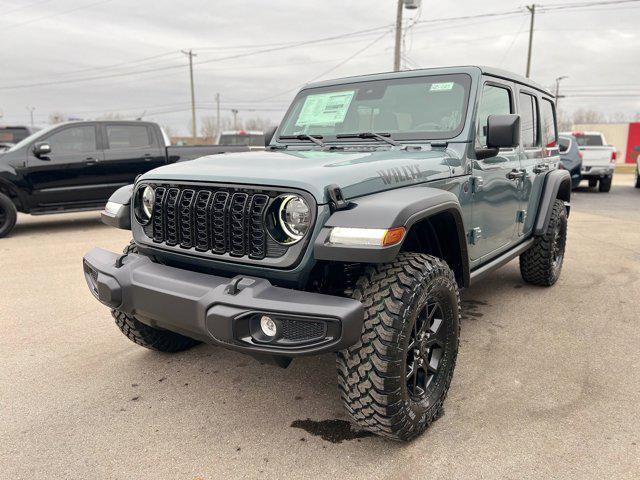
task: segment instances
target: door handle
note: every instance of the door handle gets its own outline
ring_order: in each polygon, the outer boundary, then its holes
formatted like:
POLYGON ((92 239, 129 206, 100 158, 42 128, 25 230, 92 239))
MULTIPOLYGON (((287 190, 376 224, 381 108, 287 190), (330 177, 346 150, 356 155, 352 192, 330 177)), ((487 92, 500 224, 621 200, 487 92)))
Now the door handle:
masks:
POLYGON ((146 161, 151 161, 152 159, 152 155, 149 153, 147 153, 143 155, 143 159, 146 161))
POLYGON ((87 157, 85 160, 86 165, 94 165, 98 163, 98 161, 96 158, 92 157, 87 157))
POLYGON ((510 180, 519 180, 524 179, 526 175, 526 171, 522 170, 513 169, 513 170, 509 172, 506 174, 506 178, 510 180))
POLYGON ((535 174, 539 174, 549 170, 549 165, 545 163, 546 164, 539 164, 535 166, 534 165, 533 171, 535 174))

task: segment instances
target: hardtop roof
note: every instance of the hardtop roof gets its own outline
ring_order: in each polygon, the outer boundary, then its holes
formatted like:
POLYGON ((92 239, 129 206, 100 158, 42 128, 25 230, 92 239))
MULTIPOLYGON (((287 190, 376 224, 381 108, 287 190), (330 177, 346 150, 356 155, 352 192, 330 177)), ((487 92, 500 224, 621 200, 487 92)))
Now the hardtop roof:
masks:
POLYGON ((492 67, 473 65, 468 66, 458 66, 405 70, 397 72, 386 72, 340 78, 315 82, 305 85, 302 89, 337 85, 367 81, 378 80, 386 80, 396 78, 405 78, 426 75, 451 74, 456 73, 479 74, 483 74, 515 82, 535 89, 551 97, 555 97, 548 89, 533 81, 520 75, 504 70, 492 67))

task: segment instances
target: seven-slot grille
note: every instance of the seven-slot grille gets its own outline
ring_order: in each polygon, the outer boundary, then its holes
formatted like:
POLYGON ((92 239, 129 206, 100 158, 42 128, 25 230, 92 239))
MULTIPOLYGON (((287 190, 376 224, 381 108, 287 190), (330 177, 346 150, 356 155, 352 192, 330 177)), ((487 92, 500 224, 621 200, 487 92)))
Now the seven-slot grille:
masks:
POLYGON ((155 243, 163 243, 169 246, 179 246, 186 249, 193 248, 203 252, 210 251, 216 254, 229 254, 236 257, 248 256, 253 259, 263 259, 266 255, 267 236, 264 225, 263 217, 265 210, 269 203, 269 196, 261 193, 251 193, 183 186, 158 186, 155 190, 155 201, 149 233, 155 243))

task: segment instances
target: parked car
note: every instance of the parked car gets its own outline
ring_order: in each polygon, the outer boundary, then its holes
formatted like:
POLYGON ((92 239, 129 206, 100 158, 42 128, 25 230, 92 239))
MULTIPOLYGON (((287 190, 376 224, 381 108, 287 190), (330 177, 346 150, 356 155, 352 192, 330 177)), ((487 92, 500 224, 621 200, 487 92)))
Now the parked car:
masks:
POLYGON ((571 185, 569 172, 559 169, 554 97, 537 83, 508 72, 481 67, 453 67, 389 73, 318 82, 301 89, 266 151, 219 155, 155 169, 113 194, 103 215, 105 223, 132 231, 133 241, 122 254, 96 248, 84 255, 84 274, 91 293, 111 311, 121 332, 138 345, 164 352, 183 351, 202 341, 287 364, 294 357, 336 352, 339 390, 346 410, 363 428, 393 439, 408 440, 419 435, 439 416, 454 372, 460 336, 460 290, 519 256, 522 279, 534 285, 551 286, 559 279, 564 257, 571 185))
POLYGON ((560 135, 559 137, 560 167, 570 172, 572 187, 574 189, 578 187, 581 181, 582 160, 583 154, 579 149, 575 138, 571 135, 560 135))
POLYGON ((617 156, 617 152, 615 147, 607 144, 605 137, 602 133, 593 131, 587 132, 572 132, 571 134, 576 140, 580 151, 583 155, 582 170, 582 178, 587 180, 590 187, 594 187, 598 184, 600 192, 609 192, 611 187, 617 156))
POLYGON ((265 144, 265 139, 264 132, 251 130, 234 130, 230 131, 222 131, 219 136, 216 143, 219 145, 245 145, 251 147, 256 147, 259 149, 263 149, 265 144))
POLYGON ((14 144, 13 143, 5 142, 0 142, 0 154, 5 152, 11 148, 12 148, 14 144))
POLYGON ((105 121, 101 122, 71 122, 47 128, 21 140, 0 156, 0 238, 8 234, 15 225, 18 211, 35 215, 75 211, 102 209, 110 195, 121 186, 131 183, 137 176, 162 165, 227 151, 247 151, 247 147, 241 146, 171 147, 158 124, 147 122, 105 121))
POLYGON ((14 144, 19 142, 35 132, 36 130, 29 127, 23 126, 14 126, 0 125, 0 144, 14 144))

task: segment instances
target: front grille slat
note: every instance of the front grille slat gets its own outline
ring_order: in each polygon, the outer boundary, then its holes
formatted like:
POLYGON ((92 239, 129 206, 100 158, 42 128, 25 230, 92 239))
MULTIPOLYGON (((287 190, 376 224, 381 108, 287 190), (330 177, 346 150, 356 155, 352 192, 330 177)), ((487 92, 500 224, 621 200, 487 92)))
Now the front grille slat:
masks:
POLYGON ((154 242, 184 249, 194 249, 199 252, 211 252, 217 255, 228 255, 234 257, 246 257, 257 260, 282 257, 286 252, 288 247, 277 244, 266 231, 264 219, 266 210, 277 193, 270 196, 265 192, 235 189, 231 187, 201 187, 186 185, 164 184, 155 187, 155 201, 151 223, 148 228, 154 242))

